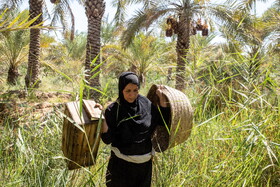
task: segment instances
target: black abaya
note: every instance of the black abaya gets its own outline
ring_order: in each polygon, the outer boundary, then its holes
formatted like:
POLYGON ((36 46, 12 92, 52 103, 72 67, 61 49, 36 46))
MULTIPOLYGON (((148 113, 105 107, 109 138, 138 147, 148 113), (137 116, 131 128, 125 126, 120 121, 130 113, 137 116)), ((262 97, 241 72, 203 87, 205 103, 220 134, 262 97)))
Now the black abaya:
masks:
MULTIPOLYGON (((110 144, 114 147, 118 148, 121 153, 125 155, 143 155, 152 152, 152 146, 151 137, 156 125, 165 125, 165 122, 169 122, 170 108, 157 107, 152 104, 147 98, 141 95, 138 95, 137 99, 132 103, 127 102, 124 98, 122 92, 126 85, 130 83, 135 84, 139 87, 138 77, 134 73, 126 72, 120 76, 119 83, 119 97, 117 101, 108 106, 105 112, 105 117, 108 128, 108 132, 102 133, 101 137, 104 143, 110 144), (166 118, 163 120, 160 113, 166 118)), ((142 163, 132 163, 117 157, 112 150, 107 170, 106 182, 107 186, 114 187, 148 187, 151 185, 152 167, 152 160, 142 163)))

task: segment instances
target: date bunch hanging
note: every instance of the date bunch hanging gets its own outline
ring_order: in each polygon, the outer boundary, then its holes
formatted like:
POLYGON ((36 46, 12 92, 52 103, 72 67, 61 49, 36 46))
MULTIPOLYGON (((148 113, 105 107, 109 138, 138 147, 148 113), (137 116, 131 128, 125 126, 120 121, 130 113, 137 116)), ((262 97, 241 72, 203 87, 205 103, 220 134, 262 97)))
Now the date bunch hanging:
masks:
POLYGON ((60 0, 50 0, 50 1, 52 4, 56 4, 60 3, 60 0))
POLYGON ((197 33, 197 31, 202 31, 202 36, 208 36, 208 26, 205 20, 204 24, 202 24, 202 22, 200 18, 196 21, 192 21, 191 24, 191 33, 192 35, 196 35, 197 33))
POLYGON ((203 27, 201 19, 199 18, 196 23, 196 27, 197 31, 202 31, 203 27))
POLYGON ((166 31, 166 35, 167 37, 171 37, 174 35, 172 34, 177 34, 178 32, 178 23, 176 19, 174 17, 170 16, 167 18, 166 24, 167 24, 166 31))
POLYGON ((202 36, 208 36, 208 26, 206 22, 205 22, 202 27, 202 36))

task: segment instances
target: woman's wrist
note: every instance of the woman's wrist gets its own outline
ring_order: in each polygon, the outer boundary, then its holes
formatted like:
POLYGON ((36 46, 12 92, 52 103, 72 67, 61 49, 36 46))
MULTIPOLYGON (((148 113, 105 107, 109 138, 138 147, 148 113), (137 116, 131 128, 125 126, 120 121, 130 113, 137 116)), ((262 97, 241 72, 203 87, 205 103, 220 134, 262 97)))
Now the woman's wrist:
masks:
POLYGON ((108 126, 105 120, 104 120, 102 124, 102 133, 107 133, 108 131, 108 126))

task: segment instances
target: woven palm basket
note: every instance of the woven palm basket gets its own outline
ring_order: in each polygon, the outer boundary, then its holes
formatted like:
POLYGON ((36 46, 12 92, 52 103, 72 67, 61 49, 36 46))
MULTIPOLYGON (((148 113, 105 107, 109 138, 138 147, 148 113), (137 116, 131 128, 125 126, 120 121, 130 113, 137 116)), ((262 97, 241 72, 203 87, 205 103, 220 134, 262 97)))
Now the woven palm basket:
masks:
MULTIPOLYGON (((166 126, 159 126, 158 124, 153 135, 152 140, 153 145, 154 149, 158 152, 162 152, 179 144, 187 140, 191 133, 193 118, 193 110, 189 100, 185 94, 178 90, 167 86, 163 86, 162 93, 167 98, 171 111, 170 121, 166 122, 166 126)), ((155 105, 159 105, 159 99, 156 93, 157 88, 158 89, 159 85, 152 85, 146 97, 155 105)))

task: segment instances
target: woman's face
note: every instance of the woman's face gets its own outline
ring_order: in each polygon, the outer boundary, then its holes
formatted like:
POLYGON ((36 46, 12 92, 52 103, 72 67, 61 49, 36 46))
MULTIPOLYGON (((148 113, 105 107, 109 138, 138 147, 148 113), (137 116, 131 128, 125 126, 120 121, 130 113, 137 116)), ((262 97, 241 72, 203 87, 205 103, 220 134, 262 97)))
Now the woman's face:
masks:
POLYGON ((135 101, 138 96, 139 90, 137 85, 130 83, 128 84, 127 84, 125 88, 123 90, 123 94, 124 98, 127 102, 132 103, 135 101))

